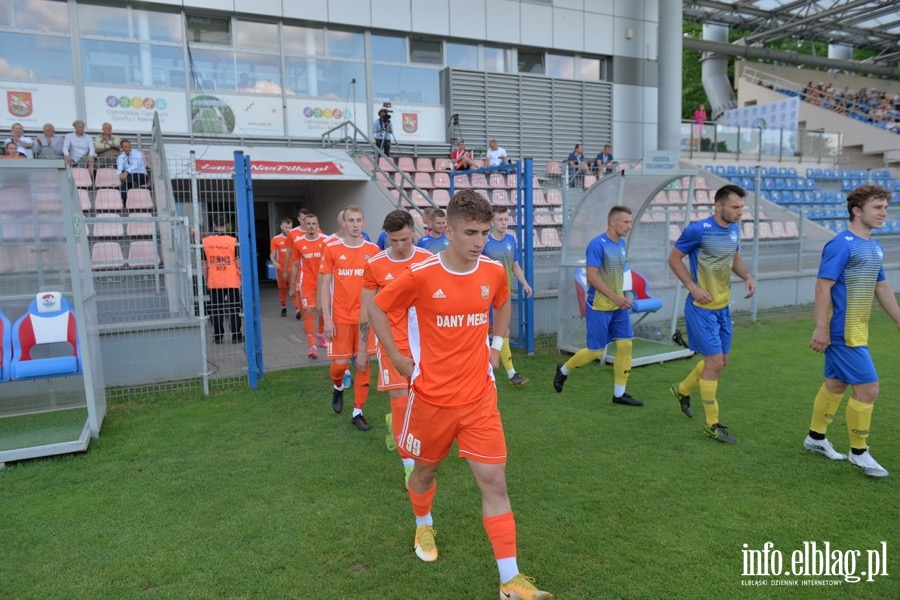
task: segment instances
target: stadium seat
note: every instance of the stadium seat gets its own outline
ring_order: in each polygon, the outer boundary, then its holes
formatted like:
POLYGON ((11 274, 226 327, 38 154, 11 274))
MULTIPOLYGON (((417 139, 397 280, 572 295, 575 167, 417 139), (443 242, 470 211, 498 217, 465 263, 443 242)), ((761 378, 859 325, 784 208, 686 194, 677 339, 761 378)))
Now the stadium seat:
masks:
POLYGON ((414 179, 415 185, 424 190, 429 190, 435 187, 432 181, 431 173, 427 172, 416 172, 414 179))
POLYGON ((415 166, 415 170, 419 172, 431 173, 434 172, 433 164, 431 159, 426 157, 420 157, 416 159, 415 166))
POLYGON ((562 166, 560 162, 554 161, 548 161, 546 171, 546 175, 549 177, 560 177, 562 174, 562 166))
POLYGON ((551 188, 546 191, 546 196, 548 204, 556 206, 562 205, 562 195, 560 190, 555 188, 551 188))
POLYGON ((511 189, 515 189, 519 187, 518 186, 517 174, 513 173, 507 175, 507 187, 511 189))
POLYGON ((96 169, 96 171, 94 183, 96 188, 114 188, 118 189, 120 186, 120 180, 115 168, 109 167, 96 169))
POLYGON ((749 240, 753 239, 754 235, 754 226, 752 221, 743 221, 741 240, 749 240))
POLYGON ((785 231, 788 237, 793 238, 799 237, 799 231, 796 221, 786 221, 785 224, 785 231))
POLYGON ((0 382, 4 382, 9 380, 9 363, 11 359, 11 336, 12 332, 10 322, 0 308, 0 382))
MULTIPOLYGON (((131 238, 140 237, 150 237, 154 235, 155 229, 155 223, 151 222, 128 222, 126 226, 126 235, 131 238)), ((135 217, 140 218, 145 218, 147 217, 146 213, 133 213, 128 215, 129 218, 135 217)))
POLYGON ((97 242, 92 245, 91 252, 91 268, 97 270, 114 269, 125 267, 125 261, 121 246, 118 242, 97 242))
POLYGON ((508 191, 505 189, 493 189, 491 197, 491 203, 495 205, 506 206, 511 205, 508 191))
POLYGON ((676 242, 680 236, 681 232, 681 228, 676 224, 669 224, 669 241, 672 243, 676 242))
POLYGON ((489 177, 489 186, 492 188, 506 188, 506 175, 499 173, 491 173, 489 177))
POLYGON ((533 206, 544 206, 549 205, 545 197, 544 193, 542 189, 533 189, 533 206))
POLYGON ((451 163, 449 158, 436 158, 434 161, 434 172, 443 171, 449 171, 451 167, 451 163))
POLYGON ((780 221, 773 221, 771 224, 771 230, 772 234, 776 239, 780 239, 788 237, 785 228, 784 223, 780 221))
POLYGON ((435 189, 432 194, 432 200, 434 204, 440 207, 446 207, 450 200, 449 191, 446 189, 435 189))
POLYGON ((126 204, 127 209, 131 211, 138 210, 154 210, 152 195, 148 189, 144 188, 133 188, 127 191, 126 204))
POLYGON ((537 228, 533 229, 533 237, 532 241, 533 249, 536 250, 544 248, 543 243, 541 240, 541 237, 537 228))
POLYGON ((728 165, 726 168, 726 172, 729 177, 737 176, 738 175, 738 171, 736 166, 734 165, 728 165))
POLYGON ((468 175, 464 174, 458 174, 453 176, 453 186, 455 190, 471 188, 468 175))
POLYGON ((127 265, 132 268, 146 268, 158 266, 160 262, 155 241, 135 241, 131 242, 128 253, 127 265))
POLYGON ((394 182, 389 176, 384 173, 380 171, 376 173, 376 179, 383 185, 388 189, 394 188, 394 182))
POLYGON ((483 189, 489 187, 488 180, 485 173, 473 173, 471 176, 471 187, 483 189))
POLYGON ((770 223, 763 221, 759 222, 759 234, 761 240, 769 240, 775 238, 770 223))
POLYGON ((375 170, 375 162, 371 157, 367 156, 359 156, 358 159, 361 165, 366 171, 370 173, 375 170))
POLYGON ((378 162, 379 166, 382 170, 386 172, 391 173, 396 171, 396 169, 392 162, 385 158, 381 157, 378 162))
POLYGON ((583 181, 583 189, 590 189, 597 181, 597 176, 593 175, 585 175, 583 181))
POLYGON ((737 167, 737 174, 742 177, 750 175, 747 167, 743 165, 741 165, 737 167))
POLYGON ((557 230, 553 227, 541 229, 541 242, 544 248, 561 248, 562 244, 557 230))
POLYGON ((77 189, 77 193, 82 211, 82 212, 87 213, 92 210, 92 206, 89 191, 86 189, 82 189, 77 189))
POLYGON ((486 201, 491 202, 491 195, 489 190, 483 189, 475 189, 475 192, 484 198, 486 201))
POLYGON ((715 173, 717 176, 724 177, 726 176, 726 170, 724 166, 720 165, 716 165, 715 168, 715 173))
POLYGON ((40 292, 30 304, 26 313, 16 321, 11 332, 12 356, 9 366, 9 380, 22 380, 76 374, 82 371, 79 342, 78 344, 76 319, 67 300, 58 292, 40 292), (36 346, 45 346, 55 356, 45 357, 31 356, 36 346), (67 354, 61 349, 66 342, 71 347, 67 354))
POLYGON ((398 167, 399 169, 408 173, 416 172, 416 166, 415 162, 412 157, 400 157, 397 160, 398 167))
POLYGON ((94 209, 98 212, 105 211, 120 212, 124 209, 120 191, 117 189, 102 188, 97 190, 94 203, 94 209))
POLYGON ((93 188, 93 182, 90 170, 86 168, 74 167, 71 171, 73 179, 77 188, 93 188))
POLYGON ((104 221, 96 223, 92 226, 91 232, 91 236, 95 238, 112 238, 117 239, 123 237, 124 233, 124 227, 118 214, 102 215, 104 221))
POLYGON ((433 182, 434 188, 438 188, 447 189, 450 187, 450 175, 445 172, 435 171, 433 178, 433 182))

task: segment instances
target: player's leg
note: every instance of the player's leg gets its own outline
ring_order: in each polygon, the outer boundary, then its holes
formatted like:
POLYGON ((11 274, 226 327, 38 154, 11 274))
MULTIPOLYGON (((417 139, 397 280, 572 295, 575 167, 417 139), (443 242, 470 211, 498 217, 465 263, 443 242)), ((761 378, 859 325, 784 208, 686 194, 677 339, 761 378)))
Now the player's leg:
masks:
POLYGON ((276 278, 278 289, 278 294, 281 312, 280 313, 281 317, 285 317, 287 313, 286 307, 289 283, 282 270, 276 267, 276 278))
MULTIPOLYGON (((846 455, 836 452, 826 436, 828 425, 830 425, 843 397, 848 385, 835 378, 827 377, 819 389, 814 401, 813 412, 808 435, 804 442, 804 446, 807 450, 821 454, 832 460, 846 460, 846 455)), ((829 360, 826 355, 826 374, 830 371, 828 364, 829 360)))
MULTIPOLYGON (((369 430, 370 426, 363 415, 363 408, 367 400, 370 387, 371 375, 371 368, 367 368, 364 371, 359 369, 357 364, 354 379, 354 407, 352 417, 354 425, 365 431, 369 430)), ((363 360, 369 361, 369 367, 371 366, 370 356, 375 353, 374 342, 374 334, 370 333, 367 346, 368 354, 363 360)), ((358 348, 359 340, 359 329, 357 325, 355 339, 358 348)))
POLYGON ((457 409, 438 407, 416 400, 414 391, 411 391, 406 412, 398 439, 400 448, 416 461, 408 480, 407 488, 416 521, 414 548, 417 556, 424 561, 429 562, 436 560, 438 555, 435 539, 436 533, 433 527, 432 505, 436 489, 436 474, 441 461, 447 456, 457 431, 458 424, 457 409))
POLYGON ((736 441, 728 432, 726 427, 719 421, 719 406, 717 398, 717 391, 719 375, 727 360, 727 355, 730 349, 732 331, 728 309, 710 310, 697 307, 688 301, 685 305, 685 320, 689 338, 690 348, 702 354, 704 367, 698 384, 705 415, 706 426, 704 430, 707 436, 724 443, 735 443, 736 441))
POLYGON ((607 344, 611 339, 609 335, 609 323, 612 317, 613 311, 598 311, 589 307, 586 311, 586 327, 587 333, 586 337, 587 347, 578 351, 565 363, 557 366, 553 384, 556 391, 561 392, 568 376, 572 371, 588 364, 601 357, 607 344))
POLYGON ((503 598, 545 599, 552 598, 551 594, 537 589, 529 578, 520 573, 517 560, 516 525, 507 491, 505 476, 506 458, 506 444, 499 412, 496 405, 496 390, 488 398, 461 408, 460 429, 457 435, 460 456, 466 458, 481 492, 483 525, 491 545, 498 569, 503 598))
POLYGON ((858 467, 868 476, 880 478, 889 474, 870 454, 867 440, 869 435, 874 404, 879 392, 879 383, 876 370, 866 347, 828 347, 827 351, 832 350, 833 365, 845 375, 840 379, 849 383, 852 387, 852 393, 845 412, 845 416, 851 448, 849 462, 858 467))
POLYGON ((609 327, 609 337, 615 340, 616 348, 614 363, 614 392, 612 400, 614 404, 642 407, 644 402, 634 398, 626 392, 626 388, 632 365, 633 329, 629 312, 620 309, 613 312, 609 327))
POLYGON ((344 385, 344 375, 349 366, 349 360, 355 355, 356 349, 353 345, 353 341, 358 338, 353 337, 356 326, 341 324, 334 324, 335 334, 333 339, 329 340, 327 350, 327 358, 332 361, 330 368, 330 377, 333 384, 332 407, 336 413, 342 412, 343 408, 345 386, 344 385))
POLYGON ((315 359, 318 358, 318 351, 316 346, 315 329, 315 314, 316 312, 315 287, 303 287, 301 294, 301 301, 303 313, 303 318, 304 332, 306 336, 308 347, 307 357, 315 359))
POLYGON ((405 421, 409 402, 409 379, 400 374, 396 369, 380 346, 379 346, 376 353, 378 364, 377 387, 378 391, 387 391, 390 401, 390 412, 385 416, 389 431, 386 437, 387 446, 389 450, 397 450, 403 464, 405 475, 405 481, 407 485, 414 463, 412 457, 403 449, 403 445, 399 441, 402 428, 405 421))
POLYGON ((503 345, 500 351, 500 357, 501 363, 507 374, 509 384, 516 387, 521 386, 528 383, 529 379, 518 373, 513 364, 509 337, 503 339, 503 345))

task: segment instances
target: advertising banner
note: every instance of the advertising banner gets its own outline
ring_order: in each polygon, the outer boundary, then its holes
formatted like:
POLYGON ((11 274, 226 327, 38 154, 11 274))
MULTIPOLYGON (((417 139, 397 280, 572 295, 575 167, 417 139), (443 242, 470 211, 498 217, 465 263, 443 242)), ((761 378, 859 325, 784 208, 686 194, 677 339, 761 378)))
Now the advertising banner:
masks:
POLYGON ((341 100, 319 100, 292 98, 287 98, 288 120, 288 133, 291 137, 306 138, 319 138, 328 130, 348 120, 353 121, 359 129, 365 132, 370 138, 369 117, 364 113, 366 104, 346 102, 341 100))
POLYGON ((60 132, 72 131, 71 124, 76 118, 74 86, 64 85, 36 84, 23 82, 0 82, 0 96, 5 103, 0 118, 0 128, 7 132, 13 123, 21 123, 28 134, 41 132, 44 124, 49 122, 60 132))
MULTIPOLYGON (((431 107, 413 106, 394 103, 391 108, 392 126, 396 143, 428 142, 443 143, 447 141, 446 136, 447 127, 445 117, 445 109, 441 107, 431 107)), ((382 106, 379 104, 372 107, 373 120, 382 106)))
POLYGON ((723 121, 724 125, 757 128, 790 129, 797 129, 799 125, 799 105, 800 99, 796 96, 779 101, 742 107, 725 111, 723 121))
POLYGON ((84 90, 86 117, 86 126, 89 131, 99 131, 104 122, 109 122, 113 127, 113 131, 134 132, 143 133, 151 131, 154 112, 158 112, 162 131, 170 133, 187 133, 186 106, 185 96, 183 92, 146 89, 130 89, 106 87, 92 87, 86 86, 84 90))
MULTIPOLYGON (((256 175, 283 175, 316 177, 321 176, 344 176, 342 165, 332 162, 268 161, 251 161, 251 174, 256 175)), ((197 172, 202 173, 231 174, 234 170, 234 160, 219 160, 197 159, 196 164, 197 172)))
POLYGON ((284 112, 281 97, 259 96, 246 96, 215 94, 199 94, 191 97, 190 104, 191 123, 190 128, 192 133, 199 134, 246 136, 284 136, 284 112))

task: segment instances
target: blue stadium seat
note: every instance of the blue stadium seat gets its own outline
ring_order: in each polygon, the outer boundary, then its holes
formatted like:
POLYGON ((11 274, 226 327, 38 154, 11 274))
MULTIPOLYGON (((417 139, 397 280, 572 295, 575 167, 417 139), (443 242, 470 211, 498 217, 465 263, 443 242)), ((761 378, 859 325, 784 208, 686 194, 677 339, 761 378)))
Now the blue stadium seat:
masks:
POLYGON ((783 199, 781 191, 775 190, 773 190, 769 192, 769 193, 771 197, 771 200, 777 203, 781 203, 783 199))
POLYGON ((740 185, 744 188, 749 190, 754 189, 755 185, 754 180, 748 177, 742 177, 740 185))
POLYGON ((716 165, 715 168, 715 174, 722 177, 726 176, 726 170, 724 166, 720 165, 716 165))
POLYGON ((803 203, 804 199, 803 192, 796 190, 790 193, 793 201, 796 203, 803 203))
POLYGON ((798 175, 796 168, 792 167, 790 167, 786 170, 788 171, 788 176, 791 177, 797 177, 798 175))
POLYGON ((832 190, 828 190, 824 192, 823 191, 824 201, 827 202, 834 202, 835 200, 835 194, 832 190))
POLYGON ((770 178, 765 178, 762 182, 762 189, 768 190, 772 190, 777 189, 775 184, 775 180, 770 178))
POLYGON ((825 196, 824 192, 820 191, 816 191, 813 195, 814 199, 815 202, 820 203, 824 202, 825 200, 825 196))
POLYGON ((814 201, 814 196, 813 192, 807 190, 803 192, 803 196, 805 204, 806 203, 813 203, 814 201))
POLYGON ((806 171, 806 177, 809 178, 813 177, 815 174, 815 170, 812 168, 807 168, 806 171))
POLYGON ((789 190, 793 190, 797 188, 795 179, 785 178, 787 179, 781 179, 779 180, 784 189, 789 190))
POLYGON ((726 170, 727 170, 728 177, 729 176, 735 176, 738 174, 736 166, 732 165, 728 165, 726 170))
POLYGON ((711 173, 715 173, 715 167, 712 165, 705 165, 705 170, 711 173))

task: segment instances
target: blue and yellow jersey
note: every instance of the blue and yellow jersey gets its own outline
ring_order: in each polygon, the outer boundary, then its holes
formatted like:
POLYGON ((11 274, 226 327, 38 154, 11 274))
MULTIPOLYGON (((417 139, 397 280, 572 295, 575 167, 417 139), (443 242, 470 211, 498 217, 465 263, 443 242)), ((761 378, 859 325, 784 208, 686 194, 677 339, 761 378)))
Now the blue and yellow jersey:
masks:
POLYGON ((507 232, 502 239, 498 240, 491 235, 489 235, 482 252, 482 254, 502 264, 506 270, 509 282, 511 287, 514 276, 513 273, 513 265, 517 263, 520 259, 520 255, 515 237, 507 232))
MULTIPOLYGON (((614 242, 604 233, 592 240, 588 245, 586 251, 586 266, 598 268, 600 278, 615 294, 623 295, 624 275, 626 264, 626 242, 624 238, 620 238, 618 242, 614 242)), ((587 305, 596 310, 605 311, 619 310, 618 306, 609 298, 588 283, 587 299, 587 305)))
POLYGON ((703 220, 692 223, 686 227, 675 244, 676 249, 688 256, 692 279, 697 285, 710 293, 712 300, 705 305, 694 302, 695 306, 711 310, 716 310, 728 306, 730 299, 730 283, 734 257, 739 249, 740 237, 740 228, 738 223, 731 224, 727 227, 721 227, 712 216, 703 220))
POLYGON ((830 344, 853 347, 868 345, 868 325, 877 283, 885 279, 883 267, 883 249, 876 240, 864 239, 846 231, 838 234, 827 243, 823 249, 818 278, 831 280, 835 282, 831 289, 830 328, 830 344))

